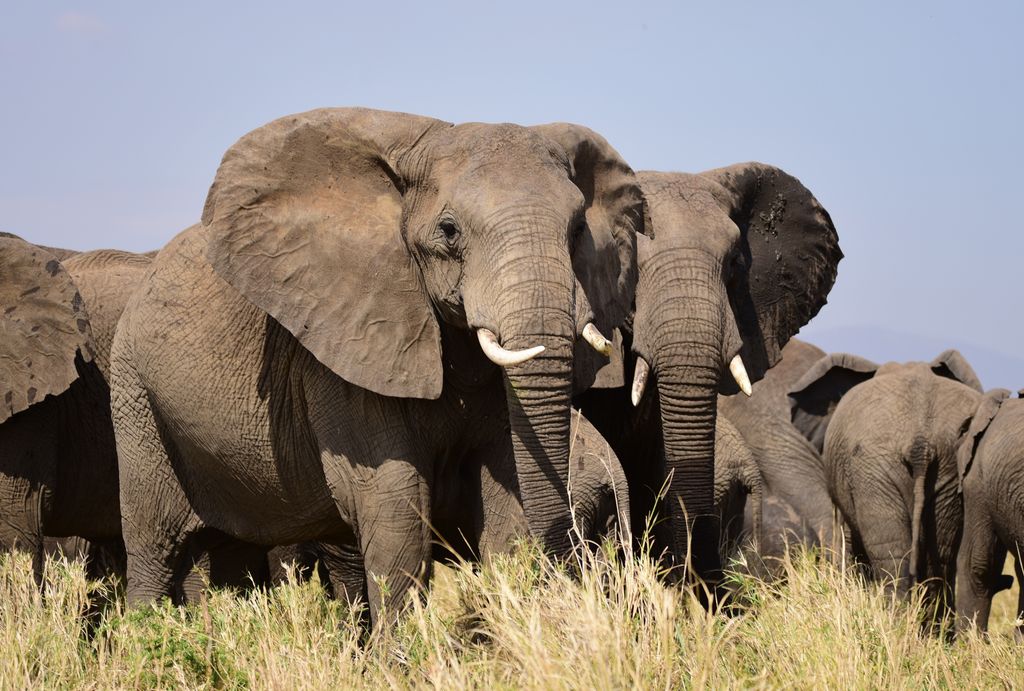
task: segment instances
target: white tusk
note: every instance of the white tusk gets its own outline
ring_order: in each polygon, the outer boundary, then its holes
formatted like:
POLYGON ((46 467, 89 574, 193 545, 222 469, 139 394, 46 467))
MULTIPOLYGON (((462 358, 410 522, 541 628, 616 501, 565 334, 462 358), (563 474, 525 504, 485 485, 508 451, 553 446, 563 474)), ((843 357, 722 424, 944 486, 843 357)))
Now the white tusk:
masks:
POLYGON ((740 355, 738 353, 731 361, 729 365, 730 372, 741 390, 747 397, 751 396, 752 392, 751 384, 740 355))
POLYGON ((600 333, 596 326, 592 322, 588 322, 583 329, 582 334, 583 338, 599 353, 607 357, 611 357, 612 347, 612 343, 600 333))
POLYGON ((648 363, 642 357, 638 357, 636 363, 631 393, 631 400, 634 407, 638 406, 644 392, 650 370, 648 363))
POLYGON ((496 336, 493 332, 485 328, 478 328, 477 334, 480 345, 485 355, 495 364, 504 367, 520 364, 535 357, 545 350, 544 346, 536 346, 526 349, 514 351, 507 350, 500 345, 496 336))

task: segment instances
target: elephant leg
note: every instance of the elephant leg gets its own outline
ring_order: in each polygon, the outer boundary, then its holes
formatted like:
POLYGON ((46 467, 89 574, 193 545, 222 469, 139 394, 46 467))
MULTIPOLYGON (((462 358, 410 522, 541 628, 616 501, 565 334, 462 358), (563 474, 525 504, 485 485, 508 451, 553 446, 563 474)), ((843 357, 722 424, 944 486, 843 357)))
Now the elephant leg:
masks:
POLYGON ((987 631, 992 598, 996 591, 997 580, 1005 560, 1006 550, 999 539, 986 512, 972 501, 965 501, 964 530, 957 560, 956 591, 957 631, 962 631, 976 625, 981 632, 987 631))
POLYGON ((857 503, 857 534, 865 552, 873 579, 895 588, 897 594, 902 597, 908 595, 911 585, 909 552, 911 548, 911 519, 909 510, 904 504, 900 493, 893 487, 875 486, 867 489, 874 494, 873 501, 863 501, 857 503))
POLYGON ((457 522, 459 533, 458 538, 466 541, 470 556, 481 559, 487 559, 494 555, 508 552, 517 538, 529 536, 529 530, 519 494, 513 451, 510 439, 503 439, 480 451, 470 465, 473 479, 460 495, 461 520, 457 522))
POLYGON ((123 536, 127 557, 127 580, 126 597, 129 605, 144 604, 165 596, 180 599, 180 589, 190 567, 191 542, 203 526, 201 521, 192 509, 174 470, 171 455, 173 451, 165 442, 169 435, 164 435, 146 391, 137 377, 125 363, 115 360, 112 364, 112 399, 119 464, 119 481, 123 536))
POLYGON ((394 620, 404 608, 407 593, 413 586, 429 584, 432 562, 432 544, 429 490, 419 471, 404 461, 388 460, 375 469, 375 485, 356 496, 358 522, 357 533, 364 564, 371 621, 376 627, 385 611, 387 619, 394 620))
POLYGON ((5 476, 0 482, 3 486, 2 513, 0 517, 0 548, 9 551, 21 552, 30 556, 32 560, 33 576, 38 586, 42 584, 45 564, 44 541, 41 524, 41 492, 39 488, 23 482, 9 482, 5 476), (8 489, 14 489, 12 493, 8 493, 8 489), (16 498, 11 502, 11 494, 16 498))
POLYGON ((38 585, 42 583, 45 560, 44 545, 44 509, 46 496, 53 482, 55 460, 57 456, 57 432, 49 422, 49 406, 45 402, 15 416, 0 426, 0 549, 19 551, 31 556, 34 576, 38 585))
POLYGON ((268 561, 268 548, 235 539, 219 531, 206 529, 198 532, 191 541, 191 553, 185 561, 190 567, 177 586, 176 599, 185 602, 198 602, 202 596, 206 583, 215 588, 230 588, 245 592, 255 587, 269 587, 271 582, 268 561))
POLYGON ((276 546, 267 551, 267 566, 270 583, 274 586, 282 585, 287 582, 288 569, 293 568, 298 582, 306 582, 311 576, 316 563, 316 557, 314 553, 316 545, 312 543, 297 543, 293 544, 276 546))
POLYGON ((353 545, 340 545, 321 543, 319 547, 319 555, 328 575, 331 592, 334 597, 344 601, 353 607, 366 603, 367 599, 367 590, 366 569, 362 556, 357 548, 353 545))
POLYGON ((1015 628, 1014 635, 1017 642, 1024 642, 1024 566, 1021 553, 1022 546, 1019 543, 1014 546, 1014 568, 1018 586, 1017 622, 1019 622, 1015 628))

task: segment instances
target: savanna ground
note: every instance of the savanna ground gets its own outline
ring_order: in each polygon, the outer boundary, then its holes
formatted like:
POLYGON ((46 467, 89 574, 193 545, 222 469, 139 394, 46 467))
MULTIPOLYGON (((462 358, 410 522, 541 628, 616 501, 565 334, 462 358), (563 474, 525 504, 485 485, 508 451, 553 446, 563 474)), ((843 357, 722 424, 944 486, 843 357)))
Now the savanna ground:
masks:
POLYGON ((487 688, 727 688, 734 687, 839 688, 1006 688, 1024 686, 1024 655, 1010 635, 1017 588, 996 598, 990 642, 973 635, 951 643, 922 632, 920 602, 894 603, 881 587, 869 586, 808 554, 785 563, 785 578, 769 583, 752 577, 733 577, 745 603, 729 616, 706 614, 692 593, 663 587, 651 565, 611 558, 610 549, 584 561, 581 578, 573 578, 529 547, 476 570, 469 566, 438 569, 428 607, 417 602, 398 625, 362 642, 355 612, 325 597, 320 583, 290 584, 241 596, 221 591, 183 609, 166 604, 128 611, 110 583, 88 582, 79 564, 50 560, 42 596, 33 581, 29 560, 19 555, 0 557, 0 684, 4 689, 165 687, 222 688, 482 687, 487 688), (91 600, 107 599, 103 612, 83 618, 91 600))

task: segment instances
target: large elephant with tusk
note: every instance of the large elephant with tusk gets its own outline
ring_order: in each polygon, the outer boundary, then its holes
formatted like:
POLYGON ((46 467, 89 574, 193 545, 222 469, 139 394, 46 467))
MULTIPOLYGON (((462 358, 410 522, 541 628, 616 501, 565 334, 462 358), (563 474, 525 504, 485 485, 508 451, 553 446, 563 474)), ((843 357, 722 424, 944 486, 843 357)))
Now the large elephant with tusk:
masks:
POLYGON ((598 376, 595 387, 578 397, 579 405, 614 448, 628 474, 635 535, 640 535, 652 510, 665 519, 653 527, 655 553, 664 553, 673 566, 682 566, 688 554, 698 575, 715 583, 722 568, 717 548, 721 526, 713 508, 715 431, 718 393, 751 392, 751 384, 779 359, 782 346, 824 306, 842 257, 836 231, 828 213, 798 180, 779 169, 759 163, 744 163, 697 174, 638 172, 649 215, 646 234, 638 239, 639 278, 631 326, 622 331, 621 351, 598 376))
POLYGON ((237 540, 268 546, 318 540, 346 546, 361 555, 373 618, 387 605, 393 613, 412 583, 430 577, 431 521, 449 535, 476 530, 463 511, 475 473, 511 464, 529 530, 555 555, 572 547, 568 484, 571 398, 576 351, 599 346, 629 312, 636 281, 636 232, 643 229, 642 195, 633 171, 601 136, 577 125, 462 124, 399 113, 342 108, 316 110, 276 120, 244 136, 226 152, 209 192, 201 224, 185 230, 162 251, 119 326, 113 354, 113 405, 121 472, 121 502, 128 561, 128 600, 135 602, 170 594, 176 575, 188 567, 189 542, 202 542, 216 559, 217 545, 237 540))

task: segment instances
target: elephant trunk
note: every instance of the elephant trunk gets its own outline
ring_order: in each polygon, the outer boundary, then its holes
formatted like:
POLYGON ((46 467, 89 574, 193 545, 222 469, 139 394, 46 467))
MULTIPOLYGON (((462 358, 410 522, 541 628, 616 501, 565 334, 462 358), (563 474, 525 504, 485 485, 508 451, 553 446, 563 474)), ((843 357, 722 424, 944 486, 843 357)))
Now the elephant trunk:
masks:
MULTIPOLYGON (((518 481, 524 511, 531 534, 540 539, 551 554, 565 555, 571 546, 571 516, 568 493, 572 372, 573 350, 576 336, 573 317, 574 279, 567 250, 564 246, 538 246, 532 242, 513 243, 499 264, 502 268, 490 276, 495 318, 502 346, 512 351, 543 346, 543 350, 527 361, 504 368, 507 407, 518 481), (529 266, 529 275, 525 277, 518 271, 529 266)), ((520 237, 529 238, 537 234, 523 233, 520 237)))
POLYGON ((615 503, 617 529, 620 540, 623 545, 632 545, 631 522, 632 517, 629 494, 629 487, 624 470, 619 460, 614 455, 609 459, 611 482, 611 490, 615 503))
POLYGON ((735 353, 725 353, 727 337, 726 327, 734 325, 720 266, 705 252, 684 249, 673 253, 660 253, 655 260, 642 267, 637 299, 645 314, 636 318, 651 325, 644 339, 651 356, 658 392, 662 425, 672 555, 678 566, 689 553, 692 570, 711 585, 717 584, 721 576, 719 545, 721 529, 714 503, 714 471, 717 398, 726 359, 735 353), (640 292, 646 281, 649 291, 640 292))
MULTIPOLYGON (((528 363, 506 371, 506 393, 512 442, 522 503, 531 534, 541 539, 550 552, 561 555, 571 546, 570 537, 571 520, 568 495, 571 361, 571 340, 566 339, 559 347, 546 347, 545 352, 528 363)), ((534 343, 539 334, 531 337, 534 343)))
POLYGON ((721 571, 719 552, 720 522, 714 507, 714 470, 717 370, 688 367, 656 367, 662 423, 666 472, 668 476, 666 499, 668 503, 672 553, 678 565, 685 555, 689 554, 694 572, 709 582, 717 582, 721 571))
POLYGON ((743 482, 748 494, 748 499, 751 503, 752 517, 752 527, 753 533, 751 537, 754 552, 760 554, 763 543, 763 517, 764 481, 755 463, 743 467, 743 482))

